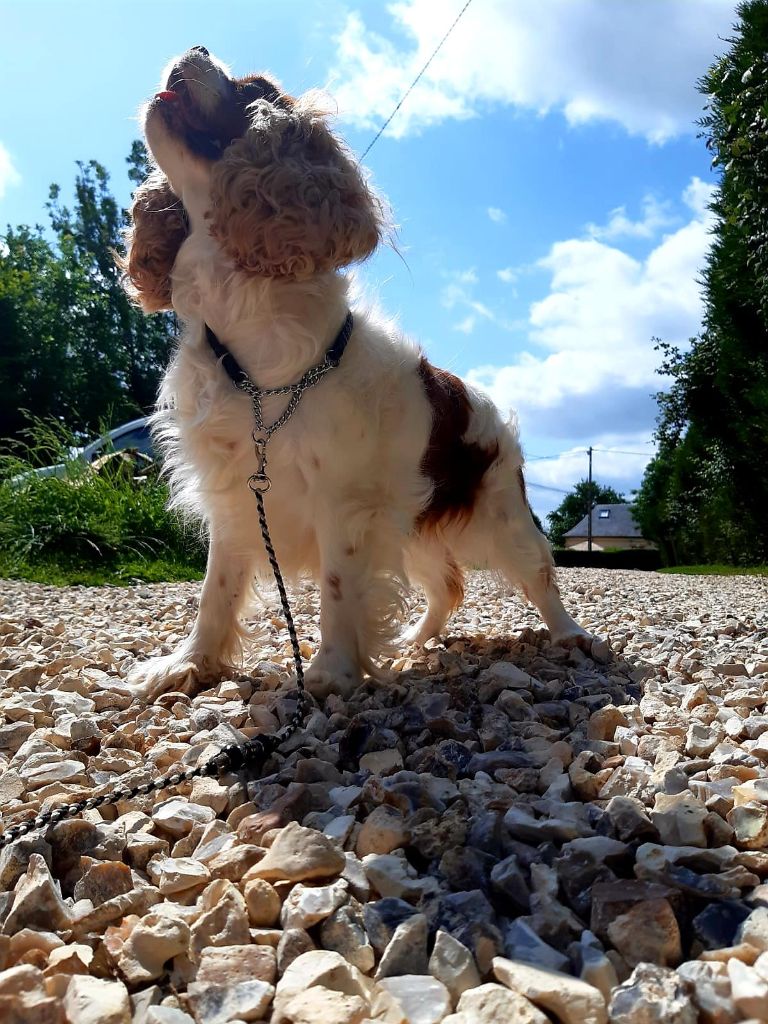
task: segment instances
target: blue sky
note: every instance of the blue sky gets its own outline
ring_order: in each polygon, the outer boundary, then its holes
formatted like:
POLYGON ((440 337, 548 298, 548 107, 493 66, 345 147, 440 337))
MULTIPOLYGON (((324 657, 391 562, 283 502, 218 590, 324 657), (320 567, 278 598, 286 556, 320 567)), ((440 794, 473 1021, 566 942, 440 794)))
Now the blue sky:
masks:
MULTIPOLYGON (((384 248, 360 273, 369 292, 437 362, 487 390, 504 411, 516 407, 520 420, 534 507, 543 515, 586 470, 586 446, 595 445, 595 478, 629 492, 640 480, 654 426, 657 356, 651 338, 683 343, 699 329, 702 305, 697 279, 709 245, 707 202, 714 178, 694 123, 703 106, 694 84, 723 47, 735 14, 732 0, 474 0, 446 44, 365 161, 394 209, 400 254, 384 248)), ((465 0, 349 0, 204 0, 0 0, 0 225, 44 222, 48 183, 55 181, 69 194, 77 159, 96 158, 108 167, 117 196, 129 200, 124 160, 137 130, 134 112, 155 87, 166 60, 194 44, 204 45, 238 72, 270 69, 291 93, 325 87, 339 107, 338 128, 355 151, 362 152, 454 18, 465 0)))

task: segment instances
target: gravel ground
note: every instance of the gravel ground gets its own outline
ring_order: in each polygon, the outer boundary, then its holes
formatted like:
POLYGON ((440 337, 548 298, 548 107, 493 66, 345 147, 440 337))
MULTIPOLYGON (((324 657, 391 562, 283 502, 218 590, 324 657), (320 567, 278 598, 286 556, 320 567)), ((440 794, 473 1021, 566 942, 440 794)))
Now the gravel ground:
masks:
MULTIPOLYGON (((602 640, 585 651, 551 646, 534 613, 485 573, 472 573, 463 605, 443 642, 403 652, 380 683, 367 683, 348 703, 330 697, 258 782, 236 777, 203 780, 85 814, 15 843, 0 853, 0 1020, 17 1024, 217 1024, 252 1020, 280 1024, 527 1024, 689 1024, 768 1020, 768 702, 768 580, 757 577, 693 577, 572 569, 559 572, 566 607, 602 640)), ((195 766, 225 744, 277 728, 295 707, 287 639, 274 599, 261 609, 246 676, 229 679, 194 698, 169 693, 148 708, 102 686, 142 657, 170 650, 195 617, 198 584, 60 589, 4 581, 0 598, 0 809, 3 829, 43 809, 115 786, 149 781, 159 773, 195 766)), ((318 643, 317 594, 307 585, 292 595, 305 657, 318 643)))

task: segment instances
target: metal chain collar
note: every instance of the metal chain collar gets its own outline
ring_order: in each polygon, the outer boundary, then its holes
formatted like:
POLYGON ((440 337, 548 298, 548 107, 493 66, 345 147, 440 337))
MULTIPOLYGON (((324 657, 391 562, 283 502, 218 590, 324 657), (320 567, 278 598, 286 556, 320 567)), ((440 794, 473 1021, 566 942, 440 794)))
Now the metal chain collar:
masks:
MULTIPOLYGON (((264 504, 264 494, 272 485, 266 473, 266 445, 275 432, 286 423, 296 409, 305 391, 319 382, 339 362, 326 358, 323 363, 309 369, 297 383, 274 388, 259 388, 241 370, 241 379, 235 382, 237 387, 251 396, 255 428, 252 435, 257 459, 257 471, 249 477, 247 482, 256 499, 259 524, 268 558, 278 590, 290 638, 298 693, 296 708, 286 725, 275 733, 257 736, 241 744, 229 744, 202 765, 182 771, 174 771, 153 781, 130 787, 117 787, 104 794, 63 805, 13 826, 0 834, 0 850, 25 835, 92 809, 156 792, 202 777, 213 777, 244 770, 254 774, 261 769, 271 754, 288 741, 300 727, 309 710, 310 701, 305 689, 303 665, 298 639, 285 586, 269 532, 264 504), (285 409, 270 425, 265 425, 263 418, 262 397, 285 394, 292 395, 285 409)), ((351 313, 342 331, 348 326, 351 334, 351 313)))
POLYGON ((319 382, 336 365, 326 361, 308 370, 297 383, 273 388, 260 388, 247 378, 238 382, 237 387, 251 397, 255 427, 252 434, 257 462, 257 471, 248 478, 248 485, 255 494, 263 494, 271 488, 271 482, 266 473, 266 445, 276 431, 287 422, 296 409, 305 391, 319 382), (284 411, 270 424, 266 425, 263 419, 262 398, 290 394, 290 399, 284 411))

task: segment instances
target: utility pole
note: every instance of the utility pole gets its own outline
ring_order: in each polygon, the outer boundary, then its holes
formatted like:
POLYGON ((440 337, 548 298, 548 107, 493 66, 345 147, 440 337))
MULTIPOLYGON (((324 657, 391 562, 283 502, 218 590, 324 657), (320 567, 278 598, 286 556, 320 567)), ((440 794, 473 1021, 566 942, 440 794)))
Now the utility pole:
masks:
POLYGON ((588 552, 592 552, 592 510, 593 506, 592 491, 592 455, 593 449, 591 445, 588 450, 589 463, 588 482, 588 552))

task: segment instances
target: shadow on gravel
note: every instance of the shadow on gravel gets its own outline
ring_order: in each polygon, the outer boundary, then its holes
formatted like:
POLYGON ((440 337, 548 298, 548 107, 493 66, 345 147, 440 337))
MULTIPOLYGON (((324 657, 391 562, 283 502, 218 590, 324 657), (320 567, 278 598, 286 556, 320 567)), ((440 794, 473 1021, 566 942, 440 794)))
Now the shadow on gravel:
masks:
MULTIPOLYGON (((363 916, 392 939, 398 925, 423 912, 431 935, 446 929, 471 950, 484 973, 496 954, 583 977, 608 995, 641 963, 657 965, 643 968, 632 982, 641 994, 654 990, 653 1001, 673 996, 683 977, 696 982, 697 998, 726 1007, 720 972, 743 921, 761 901, 760 877, 768 871, 768 854, 733 848, 727 792, 751 775, 737 764, 719 766, 712 783, 704 770, 710 762, 685 754, 686 728, 664 719, 690 696, 691 687, 670 683, 665 668, 626 659, 608 649, 595 661, 581 649, 551 646, 546 631, 527 629, 510 641, 451 636, 413 658, 400 658, 385 684, 369 682, 346 704, 330 700, 327 743, 339 754, 335 766, 350 805, 313 811, 309 794, 285 793, 289 801, 306 799, 298 820, 326 829, 343 813, 352 820, 350 838, 382 898, 366 904, 363 916), (662 970, 683 964, 678 976, 662 970)), ((280 781, 304 782, 309 790, 328 770, 309 760, 279 774, 280 781)))

